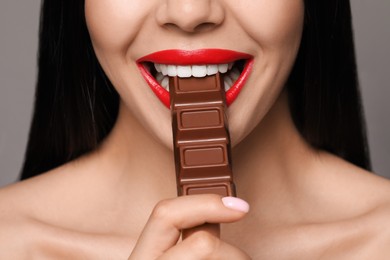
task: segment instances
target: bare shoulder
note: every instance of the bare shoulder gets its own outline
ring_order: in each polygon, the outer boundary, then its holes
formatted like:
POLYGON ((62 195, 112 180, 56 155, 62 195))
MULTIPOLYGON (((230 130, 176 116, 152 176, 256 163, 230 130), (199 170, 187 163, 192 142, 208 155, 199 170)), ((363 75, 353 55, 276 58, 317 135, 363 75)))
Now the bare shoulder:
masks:
POLYGON ((70 201, 77 201, 76 196, 79 196, 80 186, 85 183, 80 181, 83 177, 81 168, 78 162, 73 161, 29 179, 17 182, 0 189, 0 207, 6 208, 8 212, 14 212, 15 214, 28 216, 36 219, 40 219, 45 215, 51 215, 54 213, 49 210, 57 210, 59 209, 58 205, 64 205, 65 202, 70 201))
POLYGON ((56 169, 51 171, 37 176, 33 178, 22 181, 17 182, 4 187, 0 188, 0 206, 3 212, 7 212, 9 214, 28 215, 32 215, 29 213, 34 213, 34 209, 38 209, 40 205, 50 198, 50 191, 57 188, 58 178, 57 173, 60 173, 64 170, 56 169))
POLYGON ((319 228, 321 236, 330 238, 331 244, 326 243, 323 259, 390 259, 390 180, 349 163, 332 155, 326 154, 321 158, 322 172, 318 175, 319 185, 315 187, 319 193, 326 194, 321 201, 331 217, 329 222, 325 222, 319 228))
POLYGON ((0 227, 0 259, 27 259, 30 251, 28 247, 27 237, 28 233, 26 229, 21 228, 23 223, 22 221, 17 221, 14 219, 5 219, 4 216, 1 216, 0 227))
POLYGON ((348 209, 355 207, 357 211, 355 215, 373 210, 380 207, 386 208, 390 203, 390 180, 354 165, 333 155, 324 153, 319 160, 321 168, 317 176, 321 186, 326 190, 325 194, 334 202, 340 202, 344 208, 349 204, 348 209))
POLYGON ((50 200, 50 189, 55 187, 56 179, 52 172, 48 172, 37 177, 23 181, 17 182, 1 188, 0 190, 0 259, 36 259, 40 258, 36 254, 38 246, 44 239, 46 230, 44 224, 38 221, 40 215, 48 213, 44 209, 47 204, 50 200))
POLYGON ((390 259, 390 220, 390 203, 386 203, 382 205, 380 205, 375 209, 370 212, 368 212, 366 216, 362 216, 359 223, 367 224, 366 236, 366 240, 365 247, 362 248, 366 250, 367 256, 371 259, 390 259))
POLYGON ((0 190, 0 259, 27 259, 32 255, 31 250, 33 246, 31 243, 33 234, 32 229, 33 226, 29 225, 28 217, 19 210, 18 201, 16 193, 12 191, 16 184, 0 190))
POLYGON ((366 259, 385 260, 390 259, 390 225, 389 221, 390 217, 390 204, 382 205, 375 209, 360 216, 353 218, 331 223, 319 228, 321 239, 327 240, 317 256, 321 259, 366 259))
POLYGON ((65 214, 62 208, 60 210, 58 205, 52 204, 52 199, 58 200, 58 197, 44 198, 54 194, 49 189, 58 189, 62 187, 49 175, 43 175, 38 178, 13 184, 4 188, 0 189, 0 259, 108 259, 112 257, 115 259, 121 259, 129 253, 129 247, 128 238, 115 235, 116 234, 102 234, 90 232, 86 232, 78 229, 78 225, 73 225, 65 226, 66 222, 55 214, 59 211, 61 216, 65 214), (53 219, 60 219, 57 224, 53 219), (48 187, 47 184, 52 184, 52 187, 48 187), (47 218, 43 217, 45 215, 49 216, 47 218))
POLYGON ((0 259, 49 259, 50 256, 54 256, 51 252, 51 250, 45 250, 45 245, 51 245, 53 244, 49 237, 48 226, 43 223, 40 223, 36 220, 18 211, 11 208, 6 204, 2 204, 4 197, 0 197, 0 259))
MULTIPOLYGON (((62 166, 51 171, 30 179, 7 186, 0 189, 0 259, 121 259, 129 253, 129 238, 118 232, 107 220, 111 219, 109 214, 100 214, 102 211, 100 205, 104 195, 100 195, 101 187, 106 184, 90 178, 88 169, 76 161, 62 166)), ((118 218, 113 218, 113 223, 118 218)), ((123 228, 119 224, 118 228, 123 228)))

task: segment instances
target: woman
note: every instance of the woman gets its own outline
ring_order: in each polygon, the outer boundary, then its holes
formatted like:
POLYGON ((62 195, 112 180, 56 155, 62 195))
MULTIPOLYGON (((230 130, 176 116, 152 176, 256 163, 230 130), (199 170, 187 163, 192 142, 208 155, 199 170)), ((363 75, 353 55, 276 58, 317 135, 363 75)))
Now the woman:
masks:
POLYGON ((331 0, 216 1, 156 1, 71 0, 63 1, 45 0, 43 4, 40 40, 39 72, 35 111, 22 178, 26 180, 0 190, 1 224, 0 242, 4 247, 0 258, 113 259, 389 259, 390 232, 388 223, 390 194, 390 182, 368 172, 369 162, 357 85, 349 2, 331 0), (237 89, 228 110, 228 117, 233 149, 234 176, 239 199, 214 195, 199 195, 176 198, 170 112, 165 103, 164 77, 151 67, 185 65, 219 65, 223 67, 234 61, 225 77, 234 77, 236 70, 247 83, 232 86, 237 89), (183 241, 179 241, 181 229, 195 227, 205 222, 223 223, 220 239, 203 230, 196 231, 183 241), (210 53, 217 53, 215 57, 206 56, 201 63, 193 62, 210 53), (174 59, 168 58, 164 50, 179 55, 174 59))

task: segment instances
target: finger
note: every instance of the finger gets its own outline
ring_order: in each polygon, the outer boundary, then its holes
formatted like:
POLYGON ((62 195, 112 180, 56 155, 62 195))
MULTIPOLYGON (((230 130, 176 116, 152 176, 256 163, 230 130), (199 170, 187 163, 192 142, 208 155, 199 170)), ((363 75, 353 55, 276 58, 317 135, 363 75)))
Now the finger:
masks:
MULTIPOLYGON (((205 223, 227 223, 237 221, 244 217, 249 208, 247 203, 237 198, 228 197, 221 199, 220 195, 205 194, 201 195, 195 195, 179 197, 174 199, 165 200, 158 203, 154 209, 133 251, 132 256, 137 256, 148 260, 147 255, 152 259, 156 258, 164 252, 176 244, 180 236, 180 230, 186 229, 201 225, 205 223)), ((141 259, 136 257, 133 259, 141 259)))
POLYGON ((186 260, 212 259, 237 260, 244 260, 251 259, 245 252, 223 241, 212 235, 207 232, 202 231, 198 231, 180 243, 176 246, 171 248, 164 253, 158 260, 179 259, 183 259, 184 255, 186 260))
POLYGON ((190 236, 194 233, 203 230, 201 231, 206 231, 211 234, 217 237, 218 239, 220 236, 220 224, 216 224, 206 223, 205 224, 188 229, 182 230, 182 238, 183 240, 190 236))

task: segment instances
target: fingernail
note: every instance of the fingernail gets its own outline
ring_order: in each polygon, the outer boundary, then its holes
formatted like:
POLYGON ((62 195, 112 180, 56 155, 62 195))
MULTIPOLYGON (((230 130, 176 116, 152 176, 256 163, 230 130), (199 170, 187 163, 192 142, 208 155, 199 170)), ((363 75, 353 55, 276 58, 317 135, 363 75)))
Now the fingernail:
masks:
POLYGON ((241 199, 234 197, 223 197, 222 200, 223 204, 228 208, 239 211, 247 213, 248 212, 250 207, 248 203, 245 201, 241 199))

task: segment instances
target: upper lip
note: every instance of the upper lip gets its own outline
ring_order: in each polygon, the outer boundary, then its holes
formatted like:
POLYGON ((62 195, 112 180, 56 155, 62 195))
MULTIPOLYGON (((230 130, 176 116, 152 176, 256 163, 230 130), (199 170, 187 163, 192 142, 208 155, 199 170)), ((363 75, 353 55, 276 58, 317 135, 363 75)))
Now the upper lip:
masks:
POLYGON ((142 75, 152 90, 155 94, 168 109, 170 106, 170 97, 168 92, 157 81, 155 77, 156 71, 150 63, 154 63, 177 66, 202 65, 223 64, 242 65, 241 61, 245 61, 244 66, 242 69, 241 74, 231 87, 226 93, 226 104, 229 106, 237 97, 247 80, 252 69, 254 57, 249 54, 231 50, 219 49, 178 50, 176 49, 171 49, 169 50, 164 50, 155 52, 142 57, 137 60, 137 65, 139 68, 142 75))
POLYGON ((138 63, 146 62, 150 62, 162 64, 179 65, 192 65, 215 64, 230 63, 239 60, 247 59, 251 59, 252 55, 244 53, 231 50, 219 49, 209 49, 187 50, 172 49, 170 50, 164 50, 155 52, 147 55, 137 60, 138 63))

